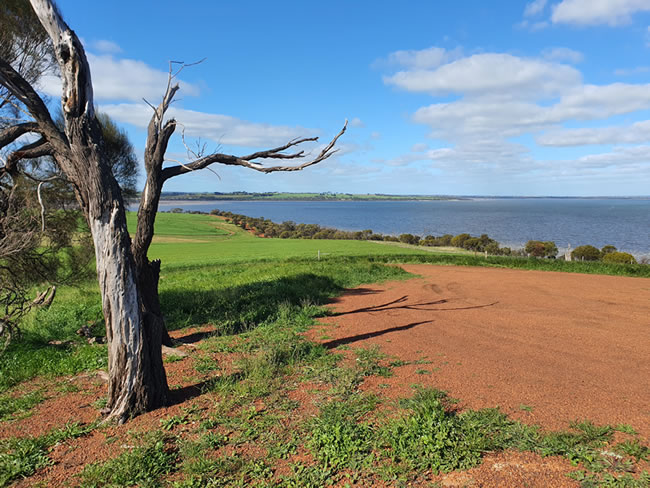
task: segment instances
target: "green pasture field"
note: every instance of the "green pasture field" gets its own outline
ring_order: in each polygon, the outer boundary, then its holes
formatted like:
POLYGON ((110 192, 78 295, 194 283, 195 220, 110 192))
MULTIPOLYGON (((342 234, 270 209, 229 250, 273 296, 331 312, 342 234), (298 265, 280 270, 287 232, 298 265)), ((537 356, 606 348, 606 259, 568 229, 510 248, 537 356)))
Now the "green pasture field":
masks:
MULTIPOLYGON (((426 253, 422 249, 380 245, 370 241, 279 239, 270 239, 257 237, 215 216, 199 214, 187 214, 159 213, 156 220, 154 240, 149 253, 150 259, 161 259, 163 269, 189 266, 193 267, 232 262, 304 258, 317 260, 320 252, 321 259, 328 259, 349 256, 361 257, 374 256, 416 255, 426 253)), ((127 216, 130 232, 135 229, 135 213, 129 212, 127 216)))

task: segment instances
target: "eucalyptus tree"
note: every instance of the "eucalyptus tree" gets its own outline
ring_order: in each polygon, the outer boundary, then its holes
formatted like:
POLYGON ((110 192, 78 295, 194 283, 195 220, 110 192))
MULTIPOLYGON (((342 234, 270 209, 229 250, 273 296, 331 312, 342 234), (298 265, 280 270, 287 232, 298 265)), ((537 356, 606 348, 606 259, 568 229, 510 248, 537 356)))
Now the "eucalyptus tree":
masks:
POLYGON ((91 72, 82 43, 51 0, 29 0, 51 42, 62 81, 61 105, 64 121, 63 131, 58 127, 44 102, 33 85, 6 59, 0 57, 0 83, 30 116, 30 120, 8 126, 0 131, 0 149, 29 134, 33 137, 12 151, 5 159, 2 173, 15 175, 22 170, 19 162, 47 155, 53 158, 72 186, 77 201, 89 225, 95 249, 96 266, 109 347, 109 377, 107 418, 122 422, 130 417, 165 404, 169 393, 161 352, 164 325, 157 292, 161 262, 148 260, 147 253, 153 237, 156 212, 163 184, 171 178, 215 164, 234 165, 265 173, 300 170, 323 161, 336 152, 335 145, 346 129, 347 122, 336 136, 312 159, 293 166, 268 166, 262 163, 264 159, 293 160, 304 156, 304 152, 295 147, 318 138, 294 139, 281 146, 240 156, 220 153, 201 155, 191 162, 163 168, 166 150, 178 123, 165 115, 179 88, 171 71, 161 102, 153 108, 144 153, 146 180, 137 215, 137 228, 132 241, 127 229, 123 194, 110 167, 100 124, 95 112, 91 72))

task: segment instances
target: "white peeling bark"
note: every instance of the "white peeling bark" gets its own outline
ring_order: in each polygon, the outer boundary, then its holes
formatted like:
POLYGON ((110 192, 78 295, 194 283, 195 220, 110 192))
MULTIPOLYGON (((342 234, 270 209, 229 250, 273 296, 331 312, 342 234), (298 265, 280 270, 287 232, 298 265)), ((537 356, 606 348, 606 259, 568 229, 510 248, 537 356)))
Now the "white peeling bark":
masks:
POLYGON ((107 330, 109 349, 109 403, 112 407, 110 417, 122 420, 128 413, 134 401, 133 397, 138 386, 139 366, 142 349, 141 315, 134 267, 128 261, 119 245, 124 237, 115 221, 120 209, 113 207, 109 214, 96 218, 90 217, 90 225, 95 247, 97 271, 99 283, 107 325, 107 330))

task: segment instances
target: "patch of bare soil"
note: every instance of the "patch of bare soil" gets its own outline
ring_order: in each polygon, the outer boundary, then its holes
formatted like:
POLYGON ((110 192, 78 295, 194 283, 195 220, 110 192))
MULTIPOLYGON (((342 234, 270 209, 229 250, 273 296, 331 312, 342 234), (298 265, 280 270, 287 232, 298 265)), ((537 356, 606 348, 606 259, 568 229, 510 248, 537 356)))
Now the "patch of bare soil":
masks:
POLYGON ((648 440, 650 434, 650 279, 487 268, 410 265, 403 268, 422 277, 417 279, 367 286, 349 291, 332 302, 333 315, 323 320, 328 326, 311 334, 316 341, 323 333, 332 338, 320 341, 332 348, 345 345, 355 348, 377 345, 386 353, 409 363, 395 369, 391 378, 370 377, 364 386, 383 396, 398 398, 412 396, 412 385, 419 384, 446 390, 450 396, 461 400, 464 408, 498 407, 512 417, 550 429, 566 429, 571 421, 588 419, 598 424, 629 424, 648 440))
MULTIPOLYGON (((514 418, 549 429, 566 429, 571 420, 589 419, 599 424, 629 424, 647 439, 650 433, 650 279, 627 278, 498 269, 419 265, 404 267, 421 278, 351 289, 332 304, 334 314, 309 332, 310 337, 332 347, 366 348, 376 345, 385 353, 405 363, 393 368, 393 377, 369 376, 361 387, 389 399, 411 397, 414 383, 446 390, 461 401, 460 408, 499 407, 514 418)), ((121 426, 98 427, 91 434, 54 446, 50 456, 55 465, 39 470, 34 476, 17 482, 17 486, 66 486, 78 483, 77 475, 86 464, 114 458, 137 443, 145 433, 161 429, 161 420, 181 415, 190 408, 208 417, 217 399, 203 388, 210 376, 231 374, 241 353, 209 352, 196 346, 214 331, 214 326, 172 332, 172 336, 183 343, 166 365, 173 398, 170 406, 140 416, 121 426), (202 374, 197 366, 208 358, 216 362, 219 372, 202 374)), ((430 486, 432 481, 446 487, 561 487, 580 486, 565 475, 577 469, 560 457, 543 458, 533 453, 505 452, 488 454, 481 465, 468 471, 423 476, 410 482, 412 486, 430 486)), ((46 386, 41 379, 23 387, 45 389, 46 398, 28 418, 0 424, 0 438, 40 435, 73 420, 88 424, 97 419, 106 388, 101 376, 92 374, 59 379, 46 386)), ((287 396, 297 407, 276 428, 283 430, 296 429, 304 419, 315 415, 328 386, 318 383, 299 383, 297 378, 287 378, 287 396)), ((292 463, 314 464, 314 459, 301 445, 298 451, 274 465, 275 476, 290 475, 292 463)), ((173 428, 173 435, 193 437, 198 426, 193 418, 173 428)), ((251 441, 236 447, 248 457, 265 458, 265 451, 251 441)), ((226 454, 235 447, 225 446, 211 454, 226 454)), ((367 486, 392 486, 378 479, 367 486)), ((267 408, 262 402, 254 404, 256 410, 267 408)))

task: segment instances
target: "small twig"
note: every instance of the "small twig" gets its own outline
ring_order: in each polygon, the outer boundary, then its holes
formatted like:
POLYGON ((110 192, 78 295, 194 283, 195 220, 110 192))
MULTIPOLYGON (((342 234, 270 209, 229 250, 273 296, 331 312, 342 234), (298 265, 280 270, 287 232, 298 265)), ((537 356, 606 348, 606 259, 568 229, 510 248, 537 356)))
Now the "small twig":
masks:
POLYGON ((37 194, 39 203, 41 207, 41 232, 45 232, 45 207, 43 203, 41 192, 42 185, 44 184, 44 181, 41 181, 38 185, 37 190, 37 194))

